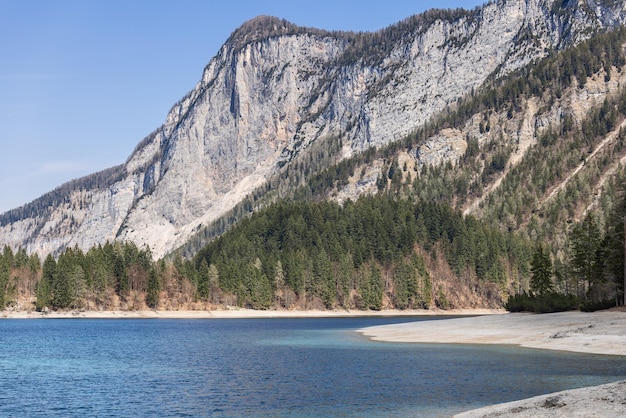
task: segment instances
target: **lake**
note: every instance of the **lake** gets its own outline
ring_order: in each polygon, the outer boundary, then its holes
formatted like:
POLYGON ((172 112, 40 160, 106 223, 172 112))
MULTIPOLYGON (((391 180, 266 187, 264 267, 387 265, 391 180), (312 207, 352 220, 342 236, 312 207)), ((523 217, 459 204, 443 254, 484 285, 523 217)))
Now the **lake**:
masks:
POLYGON ((626 378, 626 362, 623 357, 567 353, 499 346, 382 343, 370 341, 354 331, 365 326, 420 320, 438 320, 432 317, 367 317, 361 318, 269 319, 113 319, 66 319, 0 320, 0 416, 284 416, 335 416, 340 417, 385 416, 449 416, 456 412, 560 390, 605 383, 626 378))

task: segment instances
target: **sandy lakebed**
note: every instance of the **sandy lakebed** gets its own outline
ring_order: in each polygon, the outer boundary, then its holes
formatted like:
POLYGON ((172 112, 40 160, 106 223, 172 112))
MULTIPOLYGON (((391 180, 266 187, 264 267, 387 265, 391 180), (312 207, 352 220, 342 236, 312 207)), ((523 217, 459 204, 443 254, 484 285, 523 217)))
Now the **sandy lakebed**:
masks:
MULTIPOLYGON (((548 314, 506 313, 501 310, 407 310, 403 311, 389 310, 377 311, 269 310, 263 311, 233 308, 224 310, 196 311, 71 311, 42 313, 31 311, 4 311, 0 313, 0 318, 15 319, 57 318, 101 318, 105 319, 144 318, 182 319, 235 318, 297 318, 368 316, 407 316, 446 315, 463 317, 434 321, 426 321, 376 326, 358 330, 364 335, 376 341, 416 343, 499 344, 518 345, 523 347, 625 356, 626 362, 626 310, 614 310, 591 313, 571 312, 548 314)), ((626 380, 599 386, 564 391, 482 408, 459 414, 455 417, 609 417, 626 416, 626 380)))

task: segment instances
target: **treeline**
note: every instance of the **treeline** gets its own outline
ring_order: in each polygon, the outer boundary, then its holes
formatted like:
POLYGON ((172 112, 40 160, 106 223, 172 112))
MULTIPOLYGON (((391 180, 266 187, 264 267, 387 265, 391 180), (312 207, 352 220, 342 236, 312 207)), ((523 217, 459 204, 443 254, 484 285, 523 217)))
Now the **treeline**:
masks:
POLYGON ((572 225, 568 237, 568 246, 563 258, 553 257, 544 244, 538 243, 535 247, 531 263, 531 273, 529 289, 512 296, 505 305, 508 310, 514 311, 552 312, 578 309, 590 311, 612 307, 624 303, 624 283, 625 241, 624 220, 626 216, 626 202, 623 197, 621 201, 613 207, 604 226, 600 225, 593 213, 588 212, 582 220, 572 225))
POLYGON ((149 248, 139 249, 132 243, 107 243, 92 248, 85 253, 76 247, 66 249, 56 258, 49 254, 42 263, 36 254, 28 257, 22 248, 15 253, 6 245, 0 259, 0 292, 4 297, 0 299, 0 309, 7 307, 15 307, 19 309, 29 309, 33 308, 102 310, 107 309, 144 309, 144 294, 149 288, 150 282, 159 265, 154 263, 149 248))
POLYGON ((529 244, 511 234, 503 234, 471 217, 465 217, 445 206, 427 202, 417 202, 380 196, 360 198, 357 202, 347 202, 343 207, 331 202, 315 203, 292 202, 275 204, 244 220, 200 251, 187 269, 189 277, 198 274, 198 287, 205 289, 219 288, 220 294, 205 293, 206 298, 220 301, 225 296, 243 307, 264 308, 274 305, 281 307, 306 307, 320 302, 327 308, 380 309, 384 300, 399 308, 424 307, 447 297, 432 287, 432 281, 416 248, 422 248, 437 260, 448 260, 450 268, 459 276, 465 274, 481 281, 496 283, 505 288, 514 270, 521 278, 528 271, 531 252, 529 244))
POLYGON ((39 257, 35 254, 29 256, 24 249, 20 249, 16 252, 6 245, 0 255, 0 311, 6 306, 15 304, 19 300, 29 297, 34 294, 36 286, 40 276, 41 264, 39 257))
POLYGON ((56 259, 49 255, 41 264, 36 256, 27 257, 21 248, 16 254, 6 246, 0 260, 1 308, 110 310, 115 309, 202 309, 230 305, 259 309, 276 308, 335 308, 358 309, 453 307, 459 304, 452 288, 465 286, 467 292, 477 294, 493 306, 498 306, 511 278, 527 275, 531 251, 529 244, 511 234, 503 234, 471 217, 465 217, 445 206, 427 202, 412 202, 381 195, 348 202, 343 206, 328 202, 313 203, 295 202, 278 203, 258 212, 244 220, 200 251, 194 259, 185 261, 181 257, 154 262, 148 248, 139 249, 132 243, 107 243, 84 252, 76 248, 67 248, 56 259), (459 278, 458 283, 443 283, 441 277, 433 277, 431 272, 437 268, 447 275, 459 278))
POLYGON ((21 249, 14 252, 7 246, 0 255, 0 308, 31 309, 135 310, 148 308, 169 309, 204 309, 230 305, 259 309, 278 308, 334 308, 359 309, 452 307, 460 306, 449 286, 466 286, 470 292, 484 293, 493 307, 503 302, 502 295, 513 294, 506 305, 512 310, 552 311, 561 309, 605 307, 622 301, 624 274, 624 201, 615 206, 606 225, 600 225, 591 213, 570 228, 567 255, 563 260, 552 256, 544 244, 534 245, 512 233, 504 233, 471 216, 464 216, 444 205, 391 198, 383 194, 340 205, 329 202, 313 203, 283 202, 256 213, 207 246, 192 260, 154 261, 148 248, 140 249, 131 243, 107 243, 84 252, 69 247, 56 259, 49 255, 43 262, 21 249), (440 276, 451 271, 449 283, 443 283, 440 276))
POLYGON ((475 114, 488 109, 507 109, 508 113, 521 110, 524 98, 533 97, 541 97, 547 93, 551 98, 548 106, 561 97, 564 90, 572 86, 572 81, 576 80, 578 88, 585 86, 587 79, 603 70, 607 81, 610 80, 610 72, 611 68, 621 69, 626 63, 623 50, 621 46, 626 39, 626 28, 621 26, 613 30, 598 33, 586 41, 515 71, 503 77, 497 78, 475 95, 459 103, 456 112, 450 112, 451 124, 456 126, 475 114))
POLYGON ((621 300, 624 293, 624 268, 625 252, 624 219, 626 215, 626 204, 623 200, 613 208, 604 225, 600 224, 591 211, 579 222, 572 227, 569 233, 569 246, 563 270, 553 269, 554 274, 557 279, 564 276, 571 278, 559 286, 568 293, 576 295, 586 302, 595 303, 612 300, 616 306, 621 300))

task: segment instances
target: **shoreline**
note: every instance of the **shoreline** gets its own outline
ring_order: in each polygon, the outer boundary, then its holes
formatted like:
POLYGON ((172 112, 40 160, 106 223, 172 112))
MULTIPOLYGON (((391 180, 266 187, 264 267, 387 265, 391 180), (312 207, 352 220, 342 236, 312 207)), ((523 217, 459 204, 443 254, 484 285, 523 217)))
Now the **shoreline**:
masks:
POLYGON ((153 310, 129 311, 118 310, 102 311, 50 311, 46 313, 34 311, 0 311, 0 319, 58 319, 62 318, 111 319, 230 319, 237 318, 241 319, 264 318, 321 318, 344 317, 427 316, 464 316, 497 315, 504 314, 505 310, 489 309, 414 310, 390 310, 372 311, 350 310, 257 310, 233 307, 225 309, 211 310, 167 310, 163 311, 153 310))
POLYGON ((495 344, 516 345, 521 347, 598 354, 626 356, 626 312, 615 310, 587 313, 575 311, 546 314, 518 313, 508 313, 501 315, 488 315, 466 318, 457 318, 438 321, 427 321, 375 326, 357 330, 362 334, 375 341, 415 343, 482 344, 495 344))
MULTIPOLYGON (((220 319, 237 318, 241 319, 367 317, 413 316, 417 317, 456 316, 436 321, 420 321, 363 328, 356 331, 376 341, 419 343, 472 344, 505 344, 531 348, 626 356, 626 310, 613 310, 590 313, 568 312, 549 314, 508 313, 503 310, 479 309, 442 310, 392 310, 370 311, 346 310, 253 310, 232 307, 218 310, 194 311, 190 310, 172 311, 53 311, 46 313, 31 311, 0 311, 0 319, 220 319)), ((495 417, 506 418, 570 416, 626 416, 626 380, 613 383, 547 394, 506 403, 487 406, 457 414, 456 418, 495 417)))
MULTIPOLYGON (((626 356, 626 311, 610 310, 591 313, 571 312, 548 314, 534 314, 520 313, 439 320, 377 326, 360 329, 359 332, 375 341, 418 343, 475 344, 501 344, 532 348, 597 354, 626 356)), ((483 407, 456 414, 454 418, 524 418, 568 416, 577 417, 603 417, 626 416, 626 380, 613 383, 546 394, 526 399, 483 407)))
POLYGON ((455 414, 452 418, 518 418, 559 417, 613 417, 626 416, 626 406, 624 398, 626 391, 626 379, 617 382, 601 385, 550 393, 516 401, 488 406, 455 414))

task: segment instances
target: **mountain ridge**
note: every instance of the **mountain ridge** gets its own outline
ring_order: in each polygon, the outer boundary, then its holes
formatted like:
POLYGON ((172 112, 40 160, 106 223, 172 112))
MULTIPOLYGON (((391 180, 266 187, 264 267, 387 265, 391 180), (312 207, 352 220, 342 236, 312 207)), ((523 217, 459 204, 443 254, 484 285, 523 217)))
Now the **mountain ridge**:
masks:
POLYGON ((563 47, 578 43, 600 28, 624 24, 624 3, 590 1, 564 2, 507 0, 489 3, 472 11, 432 11, 411 17, 380 31, 362 35, 300 28, 282 19, 267 17, 254 18, 238 28, 205 68, 197 86, 172 107, 164 124, 140 142, 125 164, 67 183, 32 203, 0 215, 0 235, 4 244, 26 247, 29 252, 54 253, 74 244, 84 249, 115 238, 149 246, 158 258, 184 243, 195 232, 227 212, 301 155, 305 159, 315 143, 336 136, 341 145, 334 159, 338 160, 400 140, 425 124, 433 116, 494 77, 498 77, 563 47))

